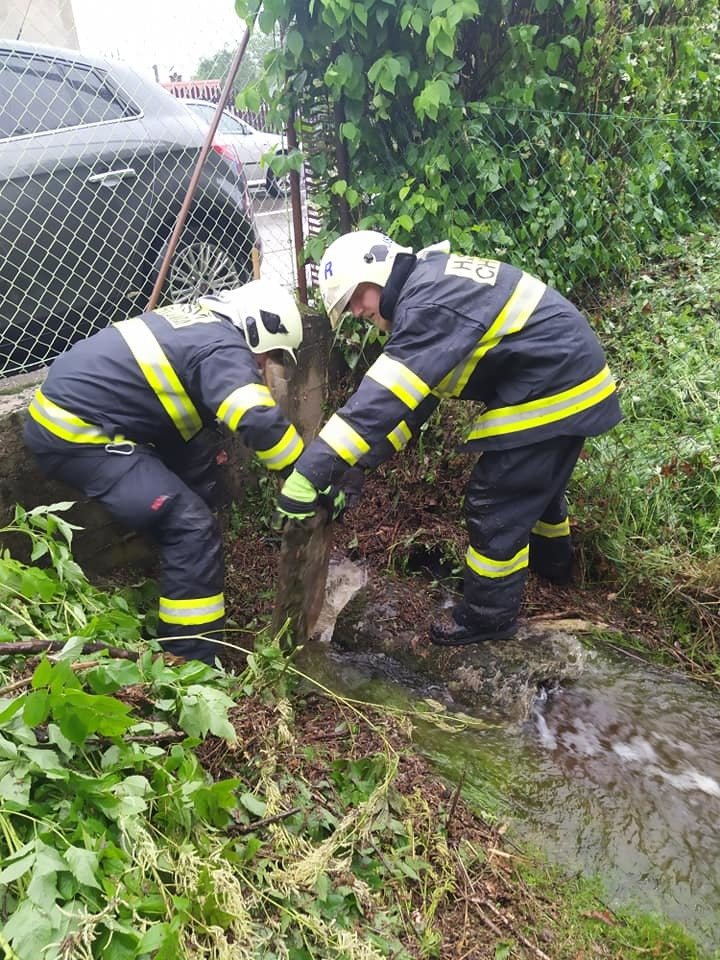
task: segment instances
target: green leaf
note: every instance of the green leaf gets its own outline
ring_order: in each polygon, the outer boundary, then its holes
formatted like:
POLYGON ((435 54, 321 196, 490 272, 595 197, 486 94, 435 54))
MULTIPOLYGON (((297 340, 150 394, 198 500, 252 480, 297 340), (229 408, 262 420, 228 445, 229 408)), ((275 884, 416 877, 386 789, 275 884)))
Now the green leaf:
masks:
POLYGON ((390 228, 390 233, 393 234, 397 228, 403 229, 407 232, 411 232, 414 225, 412 218, 406 214, 400 214, 393 223, 390 228))
POLYGON ((10 858, 5 860, 5 867, 0 873, 0 885, 6 885, 11 883, 18 879, 26 873, 31 870, 35 863, 36 855, 34 847, 34 843, 25 845, 10 858))
POLYGON ((559 63, 561 52, 560 44, 549 44, 545 50, 545 61, 548 68, 553 71, 557 69, 559 63))
POLYGON ((26 746, 22 746, 19 751, 28 758, 36 769, 41 771, 47 775, 49 779, 67 779, 69 772, 67 768, 54 750, 39 747, 35 748, 26 746))
POLYGON ((18 748, 16 743, 0 735, 0 759, 6 759, 13 760, 17 758, 18 754, 18 748))
POLYGON ((579 40, 575 36, 567 35, 560 40, 561 45, 569 49, 579 58, 581 54, 581 48, 579 40))
POLYGON ((190 685, 181 699, 181 708, 179 714, 179 725, 191 736, 203 737, 209 732, 232 742, 236 742, 236 734, 227 717, 228 710, 234 706, 234 701, 220 690, 204 685, 190 685))
POLYGON ((442 29, 438 34, 435 40, 435 45, 448 59, 454 55, 454 39, 449 33, 442 29))
POLYGON ((30 558, 33 562, 49 552, 49 546, 46 540, 39 539, 35 541, 32 549, 30 558))
POLYGON ((22 775, 17 775, 12 771, 8 771, 0 780, 0 797, 2 797, 4 804, 11 805, 16 809, 21 809, 27 807, 30 801, 29 798, 31 782, 29 777, 22 775))
POLYGON ((11 719, 23 708, 26 701, 26 696, 19 696, 10 701, 4 700, 0 701, 2 705, 2 709, 0 709, 0 724, 4 724, 11 719))
POLYGON ((1 932, 3 937, 10 942, 18 955, 25 960, 47 956, 47 948, 54 942, 58 941, 59 915, 57 925, 51 919, 48 913, 26 898, 10 917, 1 932))
POLYGON ((152 953, 162 948, 167 942, 169 938, 174 936, 169 923, 157 923, 148 928, 142 937, 138 946, 138 953, 152 953))
POLYGON ((44 656, 36 668, 31 679, 31 685, 34 690, 40 687, 44 687, 48 685, 52 676, 53 670, 53 666, 46 656, 44 656))
POLYGON ((36 842, 36 861, 34 872, 38 875, 42 876, 59 872, 67 869, 67 864, 59 852, 53 847, 41 840, 39 838, 36 842))
POLYGON ((360 139, 360 130, 358 126, 351 122, 346 122, 341 124, 340 131, 341 136, 352 143, 358 143, 360 139))
POLYGON ((135 719, 130 715, 131 707, 110 696, 88 694, 81 690, 65 690, 52 704, 51 711, 54 718, 63 734, 73 743, 81 743, 89 734, 97 734, 110 737, 123 735, 133 724, 135 719))
MULTIPOLYGON (((47 506, 40 505, 26 512, 26 516, 31 517, 36 517, 48 515, 52 515, 58 512, 63 512, 69 510, 75 505, 76 501, 60 501, 47 506)), ((73 529, 83 529, 82 527, 73 525, 73 529)))
POLYGON ((304 41, 300 32, 296 29, 292 28, 288 32, 285 39, 287 50, 297 59, 299 58, 304 46, 304 41))
POLYGON ((243 806, 251 813, 260 818, 264 817, 267 809, 267 805, 266 802, 250 793, 243 793, 239 799, 243 806))
POLYGON ((87 685, 97 694, 107 694, 115 692, 117 689, 139 683, 143 678, 137 663, 133 661, 119 659, 106 662, 98 661, 98 667, 88 671, 84 674, 87 685))
POLYGON ((99 870, 99 857, 95 852, 79 847, 71 846, 65 851, 64 856, 70 871, 77 881, 86 886, 102 888, 97 879, 97 874, 99 870))
POLYGON ((45 908, 50 904, 53 904, 60 896, 57 886, 57 873, 53 871, 49 871, 42 873, 38 873, 36 868, 31 878, 26 890, 26 895, 28 899, 40 907, 45 908))

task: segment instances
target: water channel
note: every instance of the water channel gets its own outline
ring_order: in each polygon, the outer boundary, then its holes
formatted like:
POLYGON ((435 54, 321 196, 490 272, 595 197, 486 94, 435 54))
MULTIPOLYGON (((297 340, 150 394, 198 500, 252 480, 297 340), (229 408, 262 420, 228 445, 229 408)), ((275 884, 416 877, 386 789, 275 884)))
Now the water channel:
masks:
MULTIPOLYGON (((513 837, 543 852, 547 859, 571 871, 601 878, 609 907, 628 906, 659 914, 682 925, 713 957, 720 944, 720 700, 717 693, 676 674, 606 650, 590 652, 581 678, 537 701, 532 718, 521 725, 504 724, 449 733, 429 724, 416 724, 416 746, 450 782, 464 778, 464 797, 481 812, 492 810, 510 824, 513 837)), ((419 698, 445 699, 441 689, 423 684, 384 656, 349 654, 323 643, 305 663, 314 677, 341 694, 379 704, 410 705, 419 698)))

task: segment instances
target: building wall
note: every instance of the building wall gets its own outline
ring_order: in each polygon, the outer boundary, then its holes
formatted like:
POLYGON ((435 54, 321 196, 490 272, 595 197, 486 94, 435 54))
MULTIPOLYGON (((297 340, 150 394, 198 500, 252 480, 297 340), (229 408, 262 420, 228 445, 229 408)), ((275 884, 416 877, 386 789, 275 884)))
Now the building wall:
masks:
POLYGON ((0 5, 0 37, 11 39, 21 39, 29 42, 40 43, 75 49, 79 48, 78 38, 71 0, 4 0, 0 5))

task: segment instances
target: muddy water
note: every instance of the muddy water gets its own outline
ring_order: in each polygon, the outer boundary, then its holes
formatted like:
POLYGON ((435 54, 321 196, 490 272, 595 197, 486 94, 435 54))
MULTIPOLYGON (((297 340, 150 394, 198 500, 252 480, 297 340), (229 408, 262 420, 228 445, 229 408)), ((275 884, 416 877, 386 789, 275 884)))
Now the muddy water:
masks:
MULTIPOLYGON (((482 811, 491 811, 510 823, 515 836, 543 851, 550 861, 602 879, 609 906, 631 905, 678 922, 712 953, 720 946, 720 696, 679 676, 600 650, 590 657, 582 678, 538 702, 532 719, 521 726, 505 726, 449 733, 421 723, 416 730, 417 745, 451 781, 464 777, 464 795, 482 811)), ((379 703, 409 704, 427 696, 453 707, 441 687, 425 685, 386 658, 343 654, 325 646, 317 648, 308 667, 319 680, 341 693, 379 703)))

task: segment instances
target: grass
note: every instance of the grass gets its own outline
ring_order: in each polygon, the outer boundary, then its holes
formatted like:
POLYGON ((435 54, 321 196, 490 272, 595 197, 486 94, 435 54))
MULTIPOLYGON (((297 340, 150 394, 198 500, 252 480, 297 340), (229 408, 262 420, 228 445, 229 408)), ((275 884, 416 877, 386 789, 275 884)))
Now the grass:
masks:
MULTIPOLYGON (((33 660, 10 653, 0 659, 0 857, 0 947, 9 960, 290 960, 460 959, 577 960, 587 948, 595 958, 654 957, 699 960, 701 954, 680 932, 658 920, 608 913, 595 889, 575 880, 570 886, 506 844, 500 831, 472 813, 455 787, 446 787, 412 751, 410 735, 413 722, 433 723, 431 712, 372 708, 320 689, 300 694, 298 672, 273 639, 261 640, 236 675, 199 664, 171 663, 141 642, 142 619, 128 595, 106 594, 89 584, 69 553, 72 527, 40 509, 17 513, 12 530, 30 535, 34 553, 52 561, 45 570, 1 556, 0 599, 6 612, 3 643, 63 643, 61 652, 33 660), (82 644, 101 641, 107 646, 90 654, 82 644)), ((473 722, 441 714, 440 729, 473 722)))
POLYGON ((619 383, 625 420, 613 431, 588 443, 588 454, 576 470, 572 486, 573 512, 579 524, 590 573, 614 581, 620 592, 647 607, 666 624, 672 642, 678 642, 693 660, 701 660, 707 669, 720 675, 720 559, 717 552, 720 537, 720 327, 717 318, 720 299, 720 235, 716 229, 687 238, 682 247, 669 247, 663 259, 623 290, 610 294, 596 322, 619 383))

